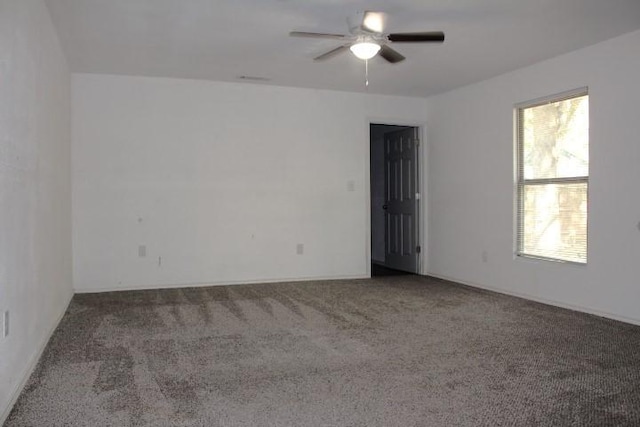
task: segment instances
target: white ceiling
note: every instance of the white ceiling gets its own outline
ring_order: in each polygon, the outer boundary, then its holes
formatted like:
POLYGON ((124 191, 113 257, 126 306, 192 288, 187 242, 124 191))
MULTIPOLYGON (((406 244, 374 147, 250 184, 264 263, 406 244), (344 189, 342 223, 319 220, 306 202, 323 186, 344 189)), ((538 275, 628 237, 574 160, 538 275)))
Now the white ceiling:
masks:
POLYGON ((73 72, 104 73, 205 79, 221 81, 242 81, 238 76, 255 76, 271 79, 265 84, 364 92, 364 63, 348 53, 323 62, 314 62, 312 58, 340 44, 334 41, 288 37, 288 31, 296 30, 347 33, 346 17, 363 9, 388 12, 387 32, 433 31, 442 29, 446 34, 445 44, 393 44, 394 48, 408 58, 402 63, 390 64, 377 57, 369 63, 370 83, 368 92, 412 96, 427 96, 478 81, 635 30, 640 29, 640 0, 371 0, 46 0, 73 72))

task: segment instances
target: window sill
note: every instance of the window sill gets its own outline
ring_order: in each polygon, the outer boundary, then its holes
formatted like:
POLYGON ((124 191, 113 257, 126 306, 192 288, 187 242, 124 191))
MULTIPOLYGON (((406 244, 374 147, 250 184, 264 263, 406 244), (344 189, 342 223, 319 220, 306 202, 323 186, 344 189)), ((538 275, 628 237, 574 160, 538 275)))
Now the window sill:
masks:
POLYGON ((588 266, 587 262, 580 262, 564 260, 557 259, 531 255, 521 254, 515 254, 514 259, 537 264, 541 261, 549 263, 563 265, 567 265, 581 268, 588 266))

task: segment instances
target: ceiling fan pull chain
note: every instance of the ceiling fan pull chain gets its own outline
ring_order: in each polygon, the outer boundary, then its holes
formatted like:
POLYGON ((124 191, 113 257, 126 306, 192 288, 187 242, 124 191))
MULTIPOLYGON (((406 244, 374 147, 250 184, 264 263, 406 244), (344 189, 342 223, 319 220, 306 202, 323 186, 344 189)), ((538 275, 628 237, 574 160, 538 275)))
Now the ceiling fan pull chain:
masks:
POLYGON ((365 87, 367 90, 369 85, 368 72, 368 59, 365 59, 365 87))

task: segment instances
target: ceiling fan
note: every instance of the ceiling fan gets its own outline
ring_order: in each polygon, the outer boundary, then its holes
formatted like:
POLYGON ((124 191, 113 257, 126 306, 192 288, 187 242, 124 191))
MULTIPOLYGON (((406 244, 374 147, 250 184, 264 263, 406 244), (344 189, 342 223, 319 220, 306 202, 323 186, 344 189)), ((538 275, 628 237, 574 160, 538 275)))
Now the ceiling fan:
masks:
POLYGON ((379 54, 382 58, 391 63, 397 63, 403 61, 405 57, 387 44, 391 43, 415 43, 419 42, 436 43, 442 43, 445 37, 443 32, 439 31, 425 32, 395 33, 384 33, 386 16, 383 12, 363 11, 347 19, 349 26, 349 35, 339 34, 296 31, 291 31, 288 35, 296 37, 320 38, 341 41, 341 45, 314 58, 317 61, 328 59, 337 55, 349 49, 357 57, 364 60, 368 60, 379 54))

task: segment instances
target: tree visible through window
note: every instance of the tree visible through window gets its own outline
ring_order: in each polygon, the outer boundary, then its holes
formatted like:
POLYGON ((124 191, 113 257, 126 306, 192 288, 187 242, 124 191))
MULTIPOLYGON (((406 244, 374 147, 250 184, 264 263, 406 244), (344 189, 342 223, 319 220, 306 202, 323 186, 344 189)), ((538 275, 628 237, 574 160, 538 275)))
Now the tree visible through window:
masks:
POLYGON ((518 166, 517 199, 517 251, 518 255, 581 263, 587 263, 587 210, 589 163, 589 109, 587 90, 557 96, 552 98, 517 106, 517 160, 518 166))

